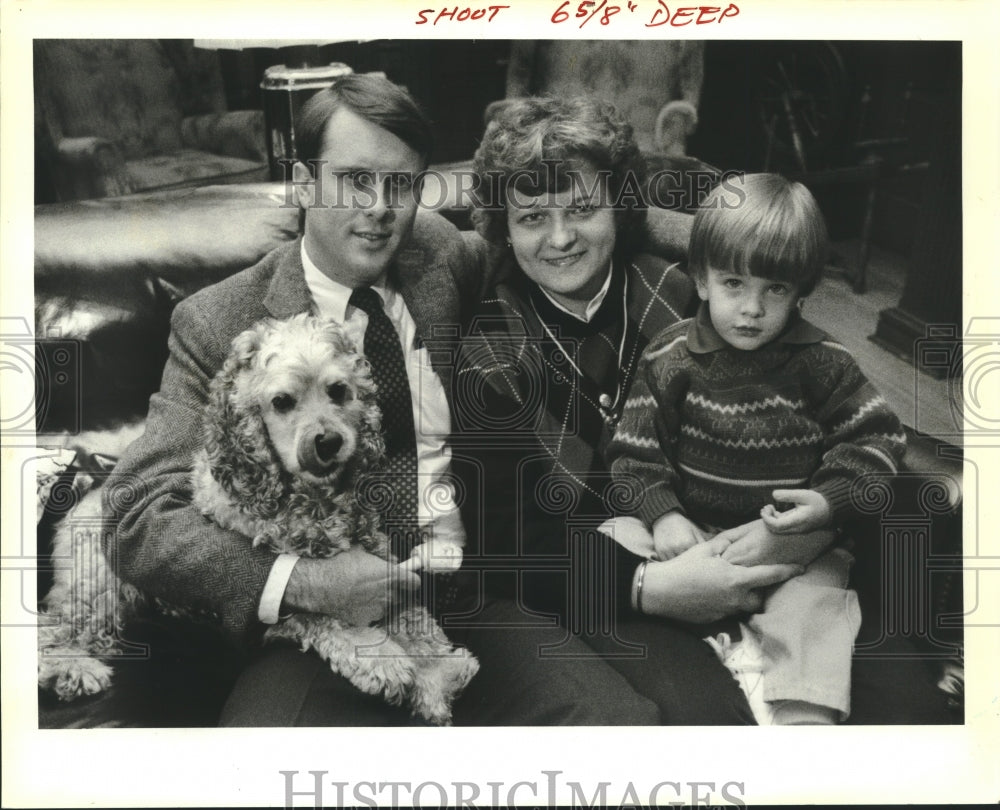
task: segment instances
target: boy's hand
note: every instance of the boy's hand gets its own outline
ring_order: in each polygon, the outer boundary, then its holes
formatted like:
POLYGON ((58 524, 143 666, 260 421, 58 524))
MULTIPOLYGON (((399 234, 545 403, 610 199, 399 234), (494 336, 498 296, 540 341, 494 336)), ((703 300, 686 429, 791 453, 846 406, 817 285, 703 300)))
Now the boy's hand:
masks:
POLYGON ((773 533, 761 519, 718 533, 712 542, 728 542, 729 546, 722 551, 721 555, 724 560, 736 565, 748 566, 782 564, 808 565, 834 542, 835 536, 833 530, 821 530, 793 535, 773 533))
POLYGON ((668 560, 705 540, 703 533, 682 513, 678 511, 671 511, 660 517, 653 525, 653 537, 655 552, 655 558, 659 560, 668 560))
POLYGON ((398 565, 403 571, 417 571, 422 570, 430 573, 453 572, 460 568, 463 558, 463 551, 460 545, 450 540, 432 539, 421 544, 413 549, 411 557, 398 565))
POLYGON ((829 527, 832 519, 832 511, 825 497, 814 490, 804 489, 791 489, 789 490, 774 490, 771 495, 776 502, 794 504, 792 509, 780 512, 771 504, 764 506, 760 514, 767 527, 775 534, 804 533, 829 527))

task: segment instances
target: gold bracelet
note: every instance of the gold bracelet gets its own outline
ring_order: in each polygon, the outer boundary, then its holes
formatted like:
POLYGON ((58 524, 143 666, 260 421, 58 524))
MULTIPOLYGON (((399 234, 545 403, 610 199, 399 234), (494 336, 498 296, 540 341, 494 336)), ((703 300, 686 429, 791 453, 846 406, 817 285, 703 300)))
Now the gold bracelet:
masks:
POLYGON ((642 604, 642 598, 644 579, 648 560, 644 560, 639 566, 635 592, 635 608, 637 612, 641 614, 643 613, 642 604))

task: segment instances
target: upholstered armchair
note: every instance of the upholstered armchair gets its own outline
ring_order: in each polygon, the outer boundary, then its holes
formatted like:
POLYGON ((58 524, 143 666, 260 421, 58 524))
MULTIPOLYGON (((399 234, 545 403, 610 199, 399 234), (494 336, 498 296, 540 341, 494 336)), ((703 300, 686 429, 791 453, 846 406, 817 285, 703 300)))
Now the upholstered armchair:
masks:
POLYGON ((703 79, 704 42, 683 40, 615 41, 552 40, 548 41, 516 40, 512 43, 506 90, 507 98, 537 95, 589 95, 613 103, 634 127, 637 141, 643 152, 678 157, 686 154, 686 138, 694 132, 703 79))
POLYGON ((587 95, 613 104, 631 124, 649 171, 647 195, 651 205, 692 213, 709 189, 719 181, 720 170, 686 153, 687 138, 696 130, 704 72, 704 42, 680 40, 660 41, 514 40, 507 69, 506 98, 489 104, 485 112, 486 123, 513 99, 529 96, 564 96, 587 95))
POLYGON ((38 159, 47 163, 55 195, 58 200, 82 199, 185 186, 267 180, 267 160, 263 114, 260 110, 227 111, 217 53, 195 50, 191 40, 62 40, 35 40, 34 59, 36 145, 38 159))

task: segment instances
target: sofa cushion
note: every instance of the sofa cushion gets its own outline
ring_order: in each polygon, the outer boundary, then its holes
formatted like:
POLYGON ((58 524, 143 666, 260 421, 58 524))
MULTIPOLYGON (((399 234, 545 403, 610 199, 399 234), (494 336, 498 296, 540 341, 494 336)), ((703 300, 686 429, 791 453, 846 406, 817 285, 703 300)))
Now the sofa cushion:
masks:
POLYGON ((193 188, 36 207, 35 216, 35 329, 39 369, 68 370, 73 379, 63 386, 48 385, 45 411, 38 414, 40 433, 113 425, 144 414, 149 395, 157 389, 165 359, 170 316, 176 303, 194 292, 256 263, 266 252, 297 235, 298 209, 287 202, 282 184, 241 184, 193 188), (56 362, 67 352, 71 355, 68 363, 56 362))

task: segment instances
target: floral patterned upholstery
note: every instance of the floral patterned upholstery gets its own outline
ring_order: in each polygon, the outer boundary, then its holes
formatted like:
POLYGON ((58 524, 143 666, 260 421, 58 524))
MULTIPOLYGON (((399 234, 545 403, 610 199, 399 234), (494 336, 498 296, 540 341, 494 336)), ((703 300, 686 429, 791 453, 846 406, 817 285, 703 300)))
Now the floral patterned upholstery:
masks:
POLYGON ((592 40, 554 40, 548 41, 514 40, 507 75, 507 98, 531 95, 589 95, 613 103, 633 125, 638 144, 644 152, 660 152, 673 156, 685 155, 685 139, 695 125, 703 80, 704 42, 678 40, 618 41, 592 40), (658 129, 663 132, 665 126, 656 124, 667 105, 672 103, 675 109, 682 106, 689 111, 684 126, 676 132, 667 127, 668 138, 658 137, 658 129))
POLYGON ((195 49, 191 40, 35 40, 36 140, 39 151, 54 163, 52 175, 58 199, 112 196, 163 187, 266 179, 266 153, 262 112, 256 111, 227 112, 217 53, 195 49), (197 137, 213 126, 191 126, 189 117, 203 118, 208 115, 217 121, 235 115, 238 123, 228 129, 233 138, 211 137, 203 144, 197 137))

